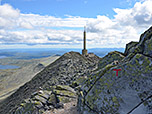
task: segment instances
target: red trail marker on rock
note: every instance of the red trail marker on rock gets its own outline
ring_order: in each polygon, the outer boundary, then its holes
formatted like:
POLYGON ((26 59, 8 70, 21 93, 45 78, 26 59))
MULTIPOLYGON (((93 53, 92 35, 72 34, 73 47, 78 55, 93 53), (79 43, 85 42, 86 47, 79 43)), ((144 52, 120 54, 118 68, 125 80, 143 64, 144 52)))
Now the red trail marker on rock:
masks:
POLYGON ((113 69, 113 71, 116 71, 116 76, 118 76, 118 71, 121 71, 121 69, 113 69))

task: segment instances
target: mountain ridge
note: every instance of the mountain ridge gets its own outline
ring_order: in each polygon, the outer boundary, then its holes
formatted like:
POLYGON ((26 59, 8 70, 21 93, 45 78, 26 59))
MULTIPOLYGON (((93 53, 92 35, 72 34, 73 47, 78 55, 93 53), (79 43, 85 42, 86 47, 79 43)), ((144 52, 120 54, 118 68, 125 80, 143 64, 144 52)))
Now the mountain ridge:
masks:
POLYGON ((90 72, 87 68, 88 67, 93 70, 96 69, 96 62, 95 61, 91 61, 83 56, 77 52, 68 52, 62 56, 54 62, 46 67, 46 68, 39 73, 30 81, 24 85, 19 88, 16 92, 6 99, 4 100, 3 104, 0 105, 0 113, 7 113, 14 112, 19 104, 25 99, 30 97, 32 93, 33 93, 40 89, 39 88, 43 87, 44 88, 51 85, 63 84, 65 84, 63 85, 72 83, 69 81, 74 80, 78 77, 73 77, 77 75, 79 72, 79 75, 78 76, 82 75, 87 74, 90 72), (57 81, 56 78, 59 78, 57 81), (81 64, 81 68, 80 66, 81 64), (10 112, 7 112, 8 111, 10 112))

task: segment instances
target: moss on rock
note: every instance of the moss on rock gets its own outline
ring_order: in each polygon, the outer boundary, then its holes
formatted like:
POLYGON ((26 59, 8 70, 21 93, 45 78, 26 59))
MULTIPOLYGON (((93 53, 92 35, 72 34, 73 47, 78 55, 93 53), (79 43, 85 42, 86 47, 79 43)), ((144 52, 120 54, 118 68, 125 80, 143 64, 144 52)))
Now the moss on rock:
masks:
POLYGON ((126 48, 124 54, 127 55, 130 53, 131 48, 135 47, 138 43, 139 42, 135 42, 131 41, 130 43, 126 44, 126 48))
POLYGON ((144 54, 152 57, 152 36, 151 39, 147 40, 144 45, 144 53, 143 51, 144 54))
POLYGON ((105 67, 106 65, 110 64, 115 61, 117 60, 119 62, 120 61, 125 57, 124 54, 116 51, 108 53, 108 55, 107 55, 100 60, 98 66, 99 69, 101 69, 105 67))
MULTIPOLYGON (((132 103, 133 102, 127 102, 129 101, 125 99, 129 96, 129 100, 130 99, 134 100, 135 98, 138 99, 139 102, 140 100, 137 93, 139 93, 141 92, 143 96, 144 91, 149 91, 152 85, 151 70, 152 72, 152 58, 145 56, 141 54, 136 54, 132 56, 132 57, 129 61, 124 63, 124 64, 116 66, 108 65, 104 68, 105 70, 100 73, 100 79, 95 81, 97 82, 92 85, 90 83, 90 88, 87 94, 84 95, 88 95, 85 98, 81 97, 81 100, 78 102, 82 102, 82 99, 84 99, 86 104, 93 110, 95 110, 99 112, 101 111, 105 113, 113 113, 117 114, 121 110, 120 106, 121 107, 125 104, 133 108, 138 102, 136 101, 132 103), (122 69, 122 70, 118 77, 116 77, 113 71, 112 67, 114 67, 116 69, 122 69), (126 95, 122 92, 124 92, 128 95, 126 95), (145 87, 146 85, 146 89, 145 87), (132 97, 133 95, 133 99, 132 97)), ((83 93, 87 93, 84 91, 87 89, 83 89, 86 86, 82 86, 82 87, 83 93)), ((145 102, 146 106, 150 105, 150 102, 145 102)), ((150 93, 146 92, 146 96, 144 96, 144 98, 149 95, 150 95, 150 93)), ((126 112, 132 109, 130 108, 131 109, 128 108, 129 109, 125 112, 128 113, 126 112)), ((126 109, 121 109, 124 110, 126 109)))

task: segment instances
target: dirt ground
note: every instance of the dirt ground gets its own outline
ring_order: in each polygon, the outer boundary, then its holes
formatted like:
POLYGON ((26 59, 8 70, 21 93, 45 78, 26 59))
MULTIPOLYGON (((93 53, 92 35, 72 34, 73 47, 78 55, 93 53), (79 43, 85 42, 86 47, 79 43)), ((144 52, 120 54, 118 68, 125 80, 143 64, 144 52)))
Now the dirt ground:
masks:
POLYGON ((52 111, 48 111, 43 114, 79 114, 77 110, 77 105, 76 107, 77 103, 76 101, 72 101, 72 102, 64 104, 64 109, 56 109, 52 111))

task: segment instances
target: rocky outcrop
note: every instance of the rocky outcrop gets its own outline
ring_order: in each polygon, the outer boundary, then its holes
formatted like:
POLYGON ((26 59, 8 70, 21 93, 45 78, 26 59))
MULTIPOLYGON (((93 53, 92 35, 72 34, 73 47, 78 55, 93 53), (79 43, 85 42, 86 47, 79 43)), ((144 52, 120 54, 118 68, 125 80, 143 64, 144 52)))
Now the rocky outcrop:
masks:
POLYGON ((130 43, 126 44, 126 48, 124 54, 127 55, 129 54, 131 49, 136 46, 139 42, 135 42, 131 41, 130 43))
POLYGON ((113 62, 113 64, 118 64, 120 61, 121 60, 125 57, 123 53, 116 51, 112 52, 109 53, 99 61, 98 65, 98 69, 102 69, 103 68, 107 65, 113 62))
POLYGON ((145 41, 143 54, 146 55, 150 56, 151 58, 152 56, 152 38, 149 39, 145 41))
POLYGON ((136 114, 151 114, 152 112, 152 55, 152 48, 151 50, 152 45, 151 40, 152 42, 152 26, 151 28, 141 35, 141 37, 139 43, 134 43, 132 42, 128 44, 125 53, 126 56, 121 56, 117 55, 115 61, 117 60, 118 64, 113 64, 112 60, 114 60, 112 56, 114 53, 108 58, 109 54, 102 59, 99 63, 99 68, 100 68, 97 73, 97 71, 86 80, 82 86, 79 92, 78 103, 78 107, 81 114, 136 114), (115 73, 114 69, 121 69, 118 74, 120 75, 116 76, 116 71, 115 73))
POLYGON ((64 106, 64 103, 67 103, 75 100, 76 98, 76 94, 74 90, 70 87, 66 85, 57 85, 55 86, 51 86, 46 90, 40 90, 38 91, 33 93, 30 98, 24 100, 20 105, 15 112, 15 114, 24 114, 28 113, 33 114, 38 114, 43 113, 47 110, 54 110, 56 107, 56 109, 65 107, 64 106))
POLYGON ((98 63, 101 58, 97 56, 93 53, 88 53, 85 57, 89 60, 95 63, 98 63))
POLYGON ((126 45, 126 51, 125 52, 126 56, 123 61, 124 63, 124 61, 128 61, 132 58, 138 53, 144 54, 144 55, 152 57, 151 46, 150 41, 151 43, 152 35, 152 28, 151 26, 148 30, 143 33, 140 37, 140 39, 138 43, 134 44, 136 46, 129 46, 131 48, 127 49, 128 45, 127 47, 126 45))
MULTIPOLYGON (((32 105, 33 107, 33 103, 35 103, 35 100, 31 100, 32 96, 31 95, 36 92, 40 90, 41 87, 43 91, 44 90, 47 90, 50 86, 61 85, 67 85, 72 84, 72 82, 76 80, 80 77, 83 77, 88 75, 92 72, 97 69, 97 64, 98 60, 96 59, 89 60, 89 58, 87 58, 76 52, 71 52, 67 53, 62 56, 54 62, 46 67, 46 68, 39 73, 30 81, 24 85, 19 88, 16 92, 6 99, 0 104, 0 112, 1 114, 5 114, 15 112, 22 103, 24 104, 24 100, 29 99, 30 99, 31 102, 33 102, 28 104, 29 100, 25 105, 23 109, 22 106, 20 111, 19 109, 19 113, 22 109, 22 111, 26 111, 27 107, 32 105)), ((48 102, 48 98, 47 100, 39 95, 37 95, 35 99, 36 99, 36 101, 43 101, 40 103, 41 102, 37 103, 41 105, 43 104, 44 105, 42 110, 46 108, 44 102, 48 102)), ((66 99, 60 97, 63 101, 65 100, 66 102, 66 99)), ((34 106, 31 110, 35 109, 35 104, 34 106)), ((50 96, 50 95, 51 94, 47 95, 50 96)))

